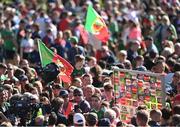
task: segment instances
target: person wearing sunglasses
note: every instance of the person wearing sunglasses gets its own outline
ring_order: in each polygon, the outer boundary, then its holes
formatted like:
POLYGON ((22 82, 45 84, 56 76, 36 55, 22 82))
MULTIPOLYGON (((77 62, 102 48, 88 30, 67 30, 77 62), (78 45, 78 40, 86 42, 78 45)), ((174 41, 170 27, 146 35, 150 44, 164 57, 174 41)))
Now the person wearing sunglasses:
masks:
POLYGON ((74 107, 74 111, 76 112, 80 112, 85 113, 89 112, 91 108, 89 103, 86 99, 85 101, 84 95, 82 89, 78 88, 76 88, 76 90, 75 88, 73 92, 74 100, 76 104, 74 107))
POLYGON ((62 88, 63 87, 59 84, 54 84, 52 87, 53 93, 55 97, 58 97, 59 95, 59 93, 62 88))

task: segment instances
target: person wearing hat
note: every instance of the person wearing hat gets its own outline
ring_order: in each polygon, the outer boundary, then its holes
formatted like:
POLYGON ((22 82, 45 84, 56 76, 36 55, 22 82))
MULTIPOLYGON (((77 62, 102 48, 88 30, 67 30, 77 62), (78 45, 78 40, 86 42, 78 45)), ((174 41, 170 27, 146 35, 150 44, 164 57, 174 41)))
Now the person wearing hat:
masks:
POLYGON ((138 50, 140 47, 140 42, 138 40, 134 40, 132 41, 131 41, 129 45, 129 49, 127 51, 127 58, 129 61, 133 61, 138 55, 138 50))
POLYGON ((72 65, 75 65, 75 59, 74 59, 76 55, 81 55, 85 56, 85 52, 83 47, 78 45, 79 40, 78 39, 76 36, 73 36, 69 38, 69 42, 71 43, 71 47, 68 51, 67 53, 68 59, 72 65))
POLYGON ((55 97, 58 97, 60 92, 62 89, 63 88, 61 84, 56 83, 52 82, 52 91, 55 97))
POLYGON ((14 68, 12 64, 7 64, 7 78, 8 78, 5 82, 5 83, 10 84, 14 84, 19 81, 14 75, 14 68))
POLYGON ((97 125, 99 126, 103 126, 110 127, 111 125, 111 123, 109 119, 107 118, 103 118, 99 120, 97 125))
POLYGON ((80 88, 76 88, 76 90, 75 88, 73 92, 74 98, 74 102, 75 100, 76 105, 74 105, 74 111, 76 112, 80 112, 85 113, 89 112, 91 108, 89 102, 85 100, 82 89, 80 88))
POLYGON ((73 122, 75 127, 79 127, 77 126, 81 127, 79 126, 84 127, 85 127, 86 123, 86 121, 84 115, 80 113, 75 113, 73 117, 73 122))
POLYGON ((67 119, 69 115, 72 111, 74 106, 73 104, 69 99, 69 92, 66 90, 61 90, 59 94, 59 97, 63 98, 64 102, 62 111, 63 113, 66 117, 67 119))
POLYGON ((158 54, 158 50, 155 44, 154 45, 154 41, 152 37, 151 36, 147 36, 146 38, 145 36, 144 42, 145 40, 146 49, 147 49, 146 53, 154 52, 158 54))
POLYGON ((74 69, 71 75, 73 79, 74 78, 81 78, 86 72, 84 65, 85 63, 85 57, 82 55, 76 55, 75 58, 75 62, 74 69))

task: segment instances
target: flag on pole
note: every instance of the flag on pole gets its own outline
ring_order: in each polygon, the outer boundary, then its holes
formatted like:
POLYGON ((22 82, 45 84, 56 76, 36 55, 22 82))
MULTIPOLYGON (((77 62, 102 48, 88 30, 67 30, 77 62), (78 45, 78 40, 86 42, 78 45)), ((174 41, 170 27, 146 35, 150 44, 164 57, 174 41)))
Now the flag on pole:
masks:
POLYGON ((102 42, 107 42, 110 36, 109 31, 108 33, 108 29, 102 17, 93 9, 92 5, 89 5, 88 7, 87 14, 86 18, 85 29, 94 35, 96 38, 102 42))
POLYGON ((71 73, 72 73, 74 68, 73 67, 72 65, 63 58, 57 54, 53 53, 51 50, 46 47, 44 43, 40 40, 38 40, 38 48, 40 56, 41 63, 42 67, 44 67, 48 64, 52 62, 53 62, 59 66, 60 66, 60 73, 59 75, 63 82, 68 83, 72 82, 71 81, 71 73))

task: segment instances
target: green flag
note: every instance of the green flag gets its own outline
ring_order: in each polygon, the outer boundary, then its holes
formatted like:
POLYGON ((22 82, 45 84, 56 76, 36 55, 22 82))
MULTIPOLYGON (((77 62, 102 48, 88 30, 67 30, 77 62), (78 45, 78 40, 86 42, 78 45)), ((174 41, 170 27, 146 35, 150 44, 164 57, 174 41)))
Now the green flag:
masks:
POLYGON ((108 29, 102 17, 95 11, 91 5, 88 6, 88 7, 86 19, 85 29, 89 32, 93 34, 96 38, 102 42, 107 42, 109 38, 109 34, 108 29))

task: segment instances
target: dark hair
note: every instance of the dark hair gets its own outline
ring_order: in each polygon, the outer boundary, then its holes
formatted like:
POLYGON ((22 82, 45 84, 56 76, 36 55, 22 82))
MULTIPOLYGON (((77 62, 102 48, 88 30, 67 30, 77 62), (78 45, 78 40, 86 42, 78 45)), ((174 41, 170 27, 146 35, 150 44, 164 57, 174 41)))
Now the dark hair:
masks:
POLYGON ((55 125, 57 122, 57 116, 55 112, 51 112, 50 116, 49 117, 48 124, 51 125, 55 125))
POLYGON ((145 105, 139 105, 137 108, 138 112, 140 110, 147 110, 147 106, 145 105))
POLYGON ((83 55, 76 55, 75 58, 75 62, 79 62, 86 59, 85 58, 83 55))
POLYGON ((102 70, 102 68, 98 65, 96 66, 91 68, 90 71, 92 73, 96 76, 94 77, 97 77, 101 74, 102 70))
POLYGON ((104 85, 104 89, 105 91, 109 91, 113 89, 113 85, 109 84, 111 83, 106 83, 108 84, 104 85))
POLYGON ((169 120, 171 115, 172 115, 172 114, 171 110, 167 108, 162 108, 164 109, 161 109, 162 114, 162 118, 166 120, 169 120))
POLYGON ((173 70, 174 72, 179 71, 180 71, 180 63, 178 61, 174 66, 173 70))
POLYGON ((173 107, 173 114, 179 114, 180 116, 180 105, 177 105, 173 107))
MULTIPOLYGON (((144 122, 142 123, 147 123, 149 118, 148 114, 147 114, 146 110, 139 110, 137 113, 137 119, 141 119, 140 120, 144 122)), ((141 124, 140 126, 142 126, 141 124)))
POLYGON ((90 97, 92 98, 95 97, 93 98, 98 98, 98 100, 101 100, 101 98, 100 94, 94 93, 96 94, 94 94, 90 97))
POLYGON ((48 97, 46 98, 50 99, 50 95, 48 91, 44 91, 39 95, 42 97, 48 97))
POLYGON ((59 110, 60 106, 61 108, 64 102, 64 100, 62 98, 58 97, 57 97, 53 99, 52 102, 51 101, 53 111, 55 111, 55 112, 59 110))
POLYGON ((138 55, 135 59, 136 61, 143 60, 144 60, 144 57, 142 55, 138 55))
POLYGON ((73 120, 74 112, 72 112, 68 115, 67 124, 68 122, 68 126, 72 126, 73 124, 73 120))
POLYGON ((123 126, 123 122, 122 121, 118 121, 116 125, 118 127, 123 126))
POLYGON ((176 114, 172 116, 172 121, 170 126, 179 126, 180 124, 180 115, 178 114, 176 114))
POLYGON ((167 63, 168 66, 172 67, 176 64, 176 60, 172 58, 169 58, 166 63, 167 63))

